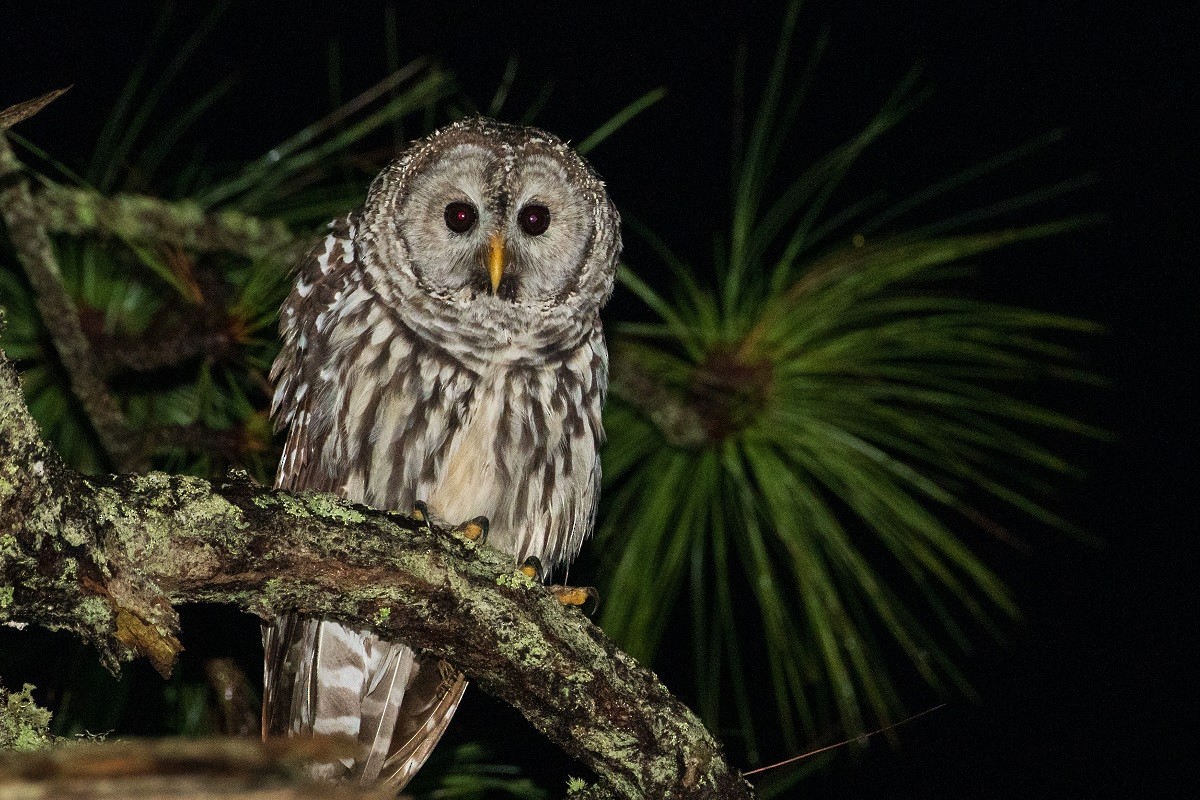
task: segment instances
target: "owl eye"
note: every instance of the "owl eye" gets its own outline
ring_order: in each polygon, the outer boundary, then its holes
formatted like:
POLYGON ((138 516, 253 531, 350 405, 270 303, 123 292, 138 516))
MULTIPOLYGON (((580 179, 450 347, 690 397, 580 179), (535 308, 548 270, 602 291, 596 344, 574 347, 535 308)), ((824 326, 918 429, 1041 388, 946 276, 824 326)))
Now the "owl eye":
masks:
POLYGON ((520 228, 527 234, 531 236, 538 236, 546 231, 550 223, 550 210, 545 206, 537 204, 529 204, 520 209, 517 220, 520 228))
POLYGON ((460 234, 465 233, 473 227, 477 219, 477 211, 471 204, 463 202, 452 202, 447 205, 444 212, 445 223, 449 230, 460 234))

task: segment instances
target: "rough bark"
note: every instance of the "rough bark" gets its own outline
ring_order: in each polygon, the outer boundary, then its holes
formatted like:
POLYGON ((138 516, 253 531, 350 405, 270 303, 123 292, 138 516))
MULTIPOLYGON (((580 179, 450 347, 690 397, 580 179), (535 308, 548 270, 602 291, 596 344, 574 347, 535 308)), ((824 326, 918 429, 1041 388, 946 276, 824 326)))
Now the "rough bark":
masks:
POLYGON ((448 659, 489 692, 517 707, 537 729, 593 770, 601 779, 594 795, 628 798, 750 798, 750 786, 724 762, 720 747, 695 716, 576 609, 562 607, 545 588, 516 571, 509 557, 445 530, 433 530, 404 515, 376 511, 322 495, 293 495, 259 486, 238 474, 218 482, 166 475, 86 477, 66 467, 41 439, 23 404, 16 375, 0 353, 0 623, 30 623, 71 631, 94 644, 109 667, 143 654, 165 675, 180 649, 176 603, 227 602, 267 619, 286 607, 363 626, 448 659))

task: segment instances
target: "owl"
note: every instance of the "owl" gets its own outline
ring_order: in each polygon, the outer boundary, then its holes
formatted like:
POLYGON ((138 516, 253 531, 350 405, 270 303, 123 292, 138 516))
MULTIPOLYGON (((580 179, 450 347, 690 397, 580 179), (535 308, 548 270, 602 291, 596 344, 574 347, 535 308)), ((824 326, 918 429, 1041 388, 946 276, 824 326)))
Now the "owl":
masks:
MULTIPOLYGON (((487 517, 489 544, 511 554, 517 564, 535 555, 549 570, 572 559, 593 527, 600 482, 601 412, 607 385, 607 354, 598 312, 610 296, 621 245, 618 214, 594 170, 561 140, 540 130, 476 118, 452 124, 411 145, 375 179, 362 208, 335 222, 301 266, 293 289, 281 310, 282 349, 271 370, 274 425, 288 430, 276 484, 281 489, 327 491, 379 509, 409 511, 418 505, 439 520, 454 522, 487 517)), ((337 622, 283 613, 265 627, 263 735, 345 734, 360 740, 360 757, 327 767, 325 776, 403 787, 432 751, 466 689, 465 677, 441 660, 337 622)))

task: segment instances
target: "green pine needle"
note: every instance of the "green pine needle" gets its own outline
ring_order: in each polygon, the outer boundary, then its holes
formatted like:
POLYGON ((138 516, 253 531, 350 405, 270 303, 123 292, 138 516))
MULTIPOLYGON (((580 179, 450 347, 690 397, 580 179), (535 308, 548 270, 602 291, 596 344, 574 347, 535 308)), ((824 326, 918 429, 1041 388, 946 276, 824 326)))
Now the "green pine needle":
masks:
MULTIPOLYGON (((874 200, 829 207, 843 179, 862 154, 908 115, 922 97, 913 71, 860 133, 790 181, 779 181, 777 160, 800 101, 783 89, 797 7, 793 4, 737 173, 727 245, 717 245, 716 286, 703 286, 657 235, 630 221, 676 280, 674 295, 665 298, 627 267, 617 276, 662 322, 617 326, 617 347, 705 420, 705 445, 690 449, 674 445, 632 405, 617 397, 607 412, 606 497, 599 535, 618 556, 607 575, 601 625, 634 655, 653 660, 671 623, 686 621, 701 715, 713 729, 739 728, 751 764, 763 737, 781 738, 790 748, 832 719, 851 737, 899 716, 904 704, 890 676, 898 669, 916 673, 937 691, 971 692, 954 656, 970 646, 966 620, 995 635, 1018 610, 1010 592, 973 545, 975 530, 1007 535, 989 516, 1011 509, 1047 525, 1071 527, 1046 505, 1048 477, 1075 471, 1040 441, 1049 432, 1102 437, 1100 430, 1024 398, 1033 385, 1045 380, 1096 381, 1060 337, 1097 332, 1084 320, 962 297, 953 290, 970 260, 999 249, 1077 229, 1087 218, 965 234, 961 227, 1039 202, 1075 186, 1070 181, 929 226, 892 229, 910 211, 1045 144, 1034 142, 961 172, 868 219, 874 200), (752 607, 736 606, 730 586, 745 585, 752 607), (775 717, 768 720, 753 703, 773 696, 775 717), (672 615, 685 597, 690 608, 672 615)), ((811 78, 812 61, 797 91, 801 96, 811 78)))

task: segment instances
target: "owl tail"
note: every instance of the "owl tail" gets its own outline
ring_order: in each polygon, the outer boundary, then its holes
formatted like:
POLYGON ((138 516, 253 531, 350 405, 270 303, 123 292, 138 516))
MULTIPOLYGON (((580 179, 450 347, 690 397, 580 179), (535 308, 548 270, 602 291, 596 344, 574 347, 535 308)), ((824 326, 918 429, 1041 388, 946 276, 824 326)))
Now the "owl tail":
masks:
POLYGON ((420 658, 406 645, 384 641, 373 634, 328 621, 302 618, 285 613, 263 627, 265 657, 263 717, 263 736, 337 734, 355 737, 363 746, 360 756, 314 770, 322 777, 372 783, 380 780, 398 791, 407 783, 425 761, 450 721, 466 686, 466 678, 440 659, 420 658))

